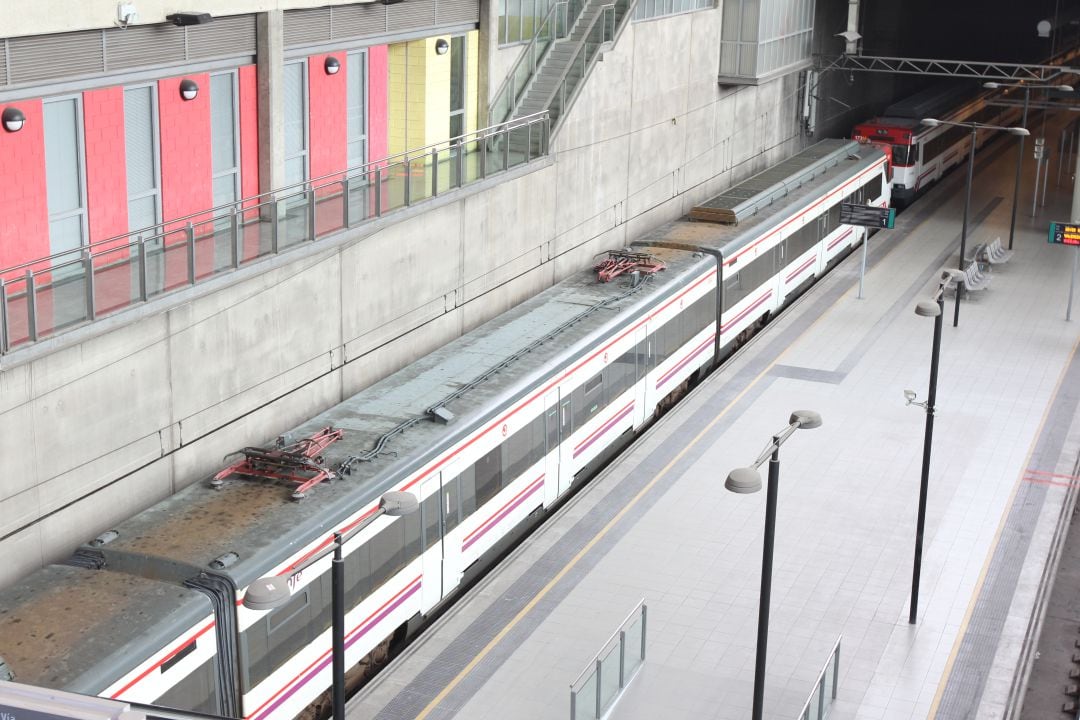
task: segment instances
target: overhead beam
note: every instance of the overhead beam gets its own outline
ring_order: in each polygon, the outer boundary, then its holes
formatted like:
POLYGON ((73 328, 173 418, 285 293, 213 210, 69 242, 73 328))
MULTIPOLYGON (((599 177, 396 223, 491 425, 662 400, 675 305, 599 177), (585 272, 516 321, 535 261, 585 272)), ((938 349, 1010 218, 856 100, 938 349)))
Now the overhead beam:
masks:
POLYGON ((838 57, 822 57, 818 59, 819 69, 822 73, 835 70, 854 72, 875 72, 978 79, 986 81, 1013 82, 1027 81, 1044 83, 1071 75, 1080 75, 1080 68, 1052 65, 1021 64, 933 59, 906 58, 844 54, 838 57))

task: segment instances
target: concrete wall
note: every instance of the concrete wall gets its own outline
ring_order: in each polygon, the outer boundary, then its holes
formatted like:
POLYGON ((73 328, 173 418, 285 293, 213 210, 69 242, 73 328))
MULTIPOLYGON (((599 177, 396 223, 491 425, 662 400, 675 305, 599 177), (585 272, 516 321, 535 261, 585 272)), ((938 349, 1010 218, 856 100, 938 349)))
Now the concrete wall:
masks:
POLYGON ((244 446, 263 443, 409 362, 593 262, 594 256, 686 211, 689 205, 797 150, 797 78, 784 78, 759 87, 717 87, 719 9, 631 25, 595 70, 556 139, 554 159, 514 178, 489 181, 482 192, 469 192, 377 231, 357 231, 346 241, 310 247, 278 268, 260 273, 250 267, 191 294, 101 322, 99 331, 72 334, 47 356, 8 355, 0 372, 0 555, 0 583, 67 554, 74 546, 187 484, 202 480, 222 465, 222 456, 244 446))

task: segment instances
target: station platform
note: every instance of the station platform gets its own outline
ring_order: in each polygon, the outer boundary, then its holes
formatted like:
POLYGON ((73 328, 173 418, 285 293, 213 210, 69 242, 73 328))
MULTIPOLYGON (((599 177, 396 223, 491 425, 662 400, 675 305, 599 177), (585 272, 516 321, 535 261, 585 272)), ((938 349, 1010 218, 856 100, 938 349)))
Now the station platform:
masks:
MULTIPOLYGON (((1068 219, 1071 187, 1054 185, 1054 167, 1046 207, 1031 219, 1031 187, 1022 189, 1014 258, 995 272, 989 289, 961 304, 958 327, 952 327, 953 300, 946 300, 917 624, 908 621, 925 412, 904 402, 905 388, 926 399, 934 320, 914 314, 915 303, 931 296, 943 266, 956 267, 964 196, 964 172, 956 172, 899 218, 896 229, 872 237, 862 300, 857 297, 860 261, 858 250, 765 329, 528 539, 348 703, 350 718, 509 720, 570 717, 570 685, 640 600, 648 606, 646 658, 609 717, 625 720, 750 717, 766 493, 736 495, 723 489, 728 471, 750 464, 795 409, 816 410, 824 420, 818 429, 797 431, 782 447, 764 717, 797 719, 838 637, 841 643, 837 692, 829 718, 997 718, 1013 711, 1026 681, 1017 671, 1031 655, 1077 486, 1080 302, 1072 323, 1064 320, 1074 249, 1047 244, 1047 222, 1068 219)), ((1016 146, 1000 141, 979 154, 967 246, 1008 235, 1016 146)))

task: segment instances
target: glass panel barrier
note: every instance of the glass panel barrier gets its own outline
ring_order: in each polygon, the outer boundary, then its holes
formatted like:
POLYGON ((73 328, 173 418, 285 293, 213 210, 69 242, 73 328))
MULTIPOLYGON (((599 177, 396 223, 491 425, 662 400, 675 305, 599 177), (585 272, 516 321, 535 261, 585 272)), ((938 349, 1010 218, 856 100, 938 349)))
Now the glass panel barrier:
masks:
POLYGON ((38 338, 44 338, 58 331, 86 321, 90 317, 87 305, 87 291, 86 264, 79 260, 74 260, 34 274, 36 322, 38 338))
POLYGON ((615 632, 602 646, 600 651, 571 684, 571 720, 595 719, 603 716, 629 684, 644 660, 647 608, 642 600, 623 621, 615 632))
POLYGON ((280 198, 278 202, 278 220, 279 224, 278 237, 278 251, 302 243, 309 238, 309 199, 310 193, 306 191, 300 191, 280 198))
POLYGON ((407 206, 406 192, 409 168, 405 162, 398 162, 382 168, 383 189, 381 207, 381 214, 407 206))
POLYGON ((24 344, 30 341, 27 284, 25 277, 6 280, 0 287, 1 294, 0 299, 0 352, 4 352, 24 344))
POLYGON ((334 182, 315 188, 315 238, 317 239, 344 229, 344 205, 343 184, 339 182, 334 182))
POLYGON ((409 195, 408 204, 412 205, 430 197, 433 183, 433 172, 430 153, 410 161, 408 166, 409 195))
POLYGON ((819 673, 810 694, 798 716, 799 720, 825 720, 836 697, 837 683, 837 676, 839 668, 839 655, 842 635, 836 640, 823 668, 819 673))
POLYGON ((181 288, 188 285, 188 256, 187 233, 186 228, 178 228, 146 241, 146 255, 147 295, 150 297, 181 288))
POLYGON ((138 266, 138 245, 125 245, 96 253, 93 262, 94 280, 93 284, 95 317, 101 317, 133 304, 141 299, 138 266))

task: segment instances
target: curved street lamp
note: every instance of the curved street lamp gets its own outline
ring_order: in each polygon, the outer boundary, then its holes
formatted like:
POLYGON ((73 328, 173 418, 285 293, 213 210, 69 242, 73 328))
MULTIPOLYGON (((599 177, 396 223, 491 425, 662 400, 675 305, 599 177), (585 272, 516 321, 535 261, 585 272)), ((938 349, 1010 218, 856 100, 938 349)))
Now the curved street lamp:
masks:
POLYGON ((344 598, 345 584, 342 545, 383 515, 400 516, 415 512, 419 506, 416 496, 408 492, 387 492, 382 497, 376 512, 345 533, 335 532, 333 545, 309 559, 286 575, 269 576, 258 579, 249 585, 244 596, 243 605, 251 610, 268 611, 284 605, 291 597, 288 577, 302 571, 333 552, 331 579, 332 583, 332 699, 334 720, 345 720, 345 607, 344 598))
POLYGON ((821 415, 814 411, 802 410, 791 413, 788 426, 772 436, 771 440, 752 466, 733 469, 725 481, 725 489, 738 494, 746 494, 759 491, 762 486, 759 466, 769 459, 768 482, 766 497, 766 513, 758 623, 752 720, 762 720, 763 714, 764 683, 771 589, 772 562, 775 530, 776 500, 779 478, 779 447, 798 429, 814 429, 822 424, 821 415))

